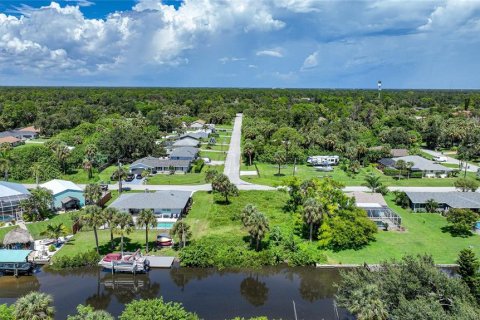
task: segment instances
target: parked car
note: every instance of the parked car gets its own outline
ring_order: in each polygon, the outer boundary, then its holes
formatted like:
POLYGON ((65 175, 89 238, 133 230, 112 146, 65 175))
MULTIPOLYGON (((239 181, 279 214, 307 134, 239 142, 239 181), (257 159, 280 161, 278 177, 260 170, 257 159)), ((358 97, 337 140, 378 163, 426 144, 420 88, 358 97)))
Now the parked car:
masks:
POLYGON ((102 183, 100 185, 102 191, 108 191, 108 184, 102 183))
POLYGON ((142 175, 141 174, 137 174, 136 177, 136 179, 142 179, 142 175))
POLYGON ((438 162, 447 162, 447 157, 443 156, 435 156, 434 158, 433 156, 433 161, 438 162))
POLYGON ((133 181, 133 180, 135 177, 135 175, 133 174, 128 174, 125 179, 125 181, 129 182, 133 181))
POLYGON ((122 193, 124 191, 131 191, 131 188, 129 187, 122 187, 121 191, 122 189, 122 193))

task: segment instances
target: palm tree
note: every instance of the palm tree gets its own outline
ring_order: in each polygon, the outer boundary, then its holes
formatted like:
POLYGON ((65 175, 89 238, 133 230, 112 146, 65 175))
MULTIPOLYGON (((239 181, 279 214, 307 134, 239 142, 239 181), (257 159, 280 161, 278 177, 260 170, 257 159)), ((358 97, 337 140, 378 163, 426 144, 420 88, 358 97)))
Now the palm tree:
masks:
POLYGON ((100 227, 105 224, 105 221, 101 208, 95 205, 89 205, 84 208, 84 213, 81 218, 82 223, 88 226, 93 228, 95 238, 96 248, 97 253, 99 254, 99 248, 98 239, 97 228, 100 227))
POLYGON ((116 227, 115 231, 121 236, 121 252, 123 256, 124 246, 124 236, 129 234, 132 232, 134 224, 132 216, 129 213, 125 212, 121 212, 116 215, 115 221, 114 223, 116 227))
POLYGON ((321 220, 323 216, 322 207, 320 203, 314 198, 309 198, 304 202, 303 209, 303 217, 304 221, 308 224, 310 229, 309 232, 309 241, 312 242, 313 232, 313 227, 314 225, 319 223, 321 220))
POLYGON ((31 172, 35 178, 36 183, 37 187, 38 187, 40 180, 40 178, 43 173, 43 167, 40 163, 36 162, 32 164, 31 169, 30 167, 31 172))
POLYGON ((98 150, 96 146, 92 144, 90 144, 86 146, 85 151, 85 155, 87 159, 93 162, 97 154, 98 150))
POLYGON ((258 210, 255 206, 251 204, 247 204, 244 208, 241 213, 241 220, 244 225, 246 225, 251 215, 257 212, 258 212, 258 210))
POLYGON ((407 171, 407 179, 411 178, 410 177, 411 169, 413 168, 414 164, 414 162, 409 161, 407 162, 406 163, 405 167, 407 171))
POLYGON ((22 297, 17 300, 15 304, 15 309, 14 313, 15 319, 20 320, 40 320, 42 319, 49 320, 53 319, 54 313, 54 309, 52 306, 53 300, 52 296, 47 294, 33 291, 22 297))
POLYGON ((425 208, 426 212, 431 213, 435 213, 438 209, 438 203, 433 199, 428 199, 425 204, 425 208))
POLYGON ((4 158, 0 158, 0 172, 2 172, 4 177, 4 180, 7 181, 8 179, 8 174, 10 167, 10 162, 8 159, 4 158))
POLYGON ((145 227, 146 252, 147 254, 149 250, 148 245, 148 233, 149 227, 153 227, 152 228, 156 227, 157 222, 156 217, 152 209, 144 209, 140 211, 137 221, 137 226, 141 227, 145 227))
POLYGON ((45 236, 49 237, 47 238, 55 239, 55 242, 57 242, 59 237, 64 236, 69 233, 69 231, 67 227, 62 223, 61 223, 57 225, 55 225, 51 224, 47 225, 46 229, 40 233, 40 235, 45 236))
POLYGON ((90 160, 86 158, 84 160, 82 165, 84 170, 86 171, 88 175, 88 179, 92 179, 93 175, 93 162, 90 160))
POLYGON ((380 180, 380 176, 378 176, 372 173, 371 173, 365 176, 365 183, 364 185, 370 189, 372 193, 377 192, 377 191, 382 185, 381 181, 380 180))
POLYGON ((66 172, 66 160, 67 160, 70 153, 70 151, 67 145, 63 143, 61 143, 57 145, 55 149, 55 155, 58 161, 60 162, 62 169, 63 174, 67 173, 66 172))
POLYGON ((92 205, 97 204, 102 197, 102 191, 100 185, 96 184, 88 184, 85 188, 84 192, 85 198, 86 203, 92 205))
POLYGON ((255 150, 254 149, 254 144, 249 140, 245 142, 244 147, 244 153, 248 156, 249 160, 249 166, 253 165, 252 164, 252 155, 253 155, 255 150))
POLYGON ((107 223, 110 230, 110 240, 111 248, 113 251, 114 247, 114 244, 113 233, 115 226, 115 222, 119 213, 117 209, 112 207, 108 207, 103 210, 103 217, 106 223, 107 223))
POLYGON ((191 236, 192 234, 190 230, 190 226, 185 222, 182 220, 178 220, 173 226, 171 230, 170 229, 170 234, 173 236, 177 236, 181 241, 183 249, 185 247, 187 242, 191 236))
POLYGON ((400 176, 403 176, 403 171, 405 170, 406 166, 406 162, 403 160, 399 160, 395 162, 395 167, 399 172, 398 180, 399 178, 400 180, 400 176))
POLYGON ((113 175, 118 179, 119 184, 119 188, 118 190, 120 194, 122 191, 122 179, 126 177, 127 173, 121 166, 117 166, 119 167, 114 171, 113 175))
POLYGON ((244 223, 244 225, 247 229, 252 239, 255 243, 256 250, 258 251, 260 247, 260 243, 266 233, 269 229, 269 224, 268 220, 264 214, 258 211, 254 211, 248 218, 244 223))

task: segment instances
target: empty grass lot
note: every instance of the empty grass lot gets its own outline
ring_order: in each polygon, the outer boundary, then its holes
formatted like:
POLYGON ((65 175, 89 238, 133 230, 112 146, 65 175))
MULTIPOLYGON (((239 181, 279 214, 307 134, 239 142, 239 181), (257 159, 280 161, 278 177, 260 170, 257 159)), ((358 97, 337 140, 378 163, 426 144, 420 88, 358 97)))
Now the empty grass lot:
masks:
MULTIPOLYGON (((223 161, 226 159, 226 155, 227 151, 223 152, 213 152, 201 150, 200 155, 202 157, 207 157, 211 160, 216 161, 223 161)), ((226 150, 228 150, 227 148, 226 150)))
MULTIPOLYGON (((370 173, 379 175, 383 184, 387 186, 406 186, 419 187, 423 186, 436 187, 453 187, 454 183, 457 178, 415 178, 398 180, 393 177, 384 175, 381 171, 373 167, 362 168, 358 174, 351 176, 336 166, 332 172, 321 172, 310 166, 303 165, 297 165, 297 169, 295 175, 302 180, 316 177, 320 178, 325 177, 330 177, 339 182, 347 186, 360 186, 364 184, 365 176, 370 173)), ((293 176, 293 165, 285 165, 281 167, 281 175, 278 177, 278 166, 273 164, 261 163, 256 163, 260 173, 260 177, 256 176, 242 176, 242 180, 258 184, 273 186, 278 186, 284 183, 285 178, 293 176)), ((242 165, 241 170, 255 171, 255 166, 250 166, 242 165)), ((467 176, 474 179, 476 174, 468 171, 467 176)), ((463 177, 463 174, 458 176, 463 177)))
MULTIPOLYGON (((404 232, 388 231, 380 231, 376 236, 376 241, 359 250, 347 250, 336 252, 325 250, 329 263, 357 264, 370 263, 376 263, 393 258, 399 258, 406 254, 431 254, 437 263, 455 263, 459 250, 472 246, 477 255, 480 255, 480 236, 476 235, 467 238, 453 237, 447 232, 442 232, 442 227, 447 225, 446 219, 439 214, 420 214, 412 213, 397 206, 393 202, 393 198, 390 194, 386 199, 390 207, 402 217, 402 224, 408 230, 404 232)), ((192 226, 193 239, 197 239, 206 236, 218 236, 228 238, 237 238, 240 244, 247 234, 239 219, 235 219, 247 203, 252 203, 262 212, 267 215, 270 223, 270 228, 278 224, 282 229, 291 227, 293 222, 290 214, 283 211, 283 207, 288 198, 288 194, 278 191, 241 191, 239 197, 231 198, 231 204, 227 205, 215 202, 219 199, 207 192, 198 192, 194 194, 192 209, 185 220, 192 226)))

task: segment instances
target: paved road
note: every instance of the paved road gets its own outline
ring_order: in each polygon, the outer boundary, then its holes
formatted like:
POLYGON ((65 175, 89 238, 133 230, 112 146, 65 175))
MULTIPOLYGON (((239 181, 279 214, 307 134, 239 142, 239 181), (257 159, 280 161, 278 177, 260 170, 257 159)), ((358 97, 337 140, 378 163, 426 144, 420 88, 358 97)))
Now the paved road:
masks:
POLYGON ((241 131, 243 116, 243 114, 237 114, 235 119, 230 142, 230 146, 227 155, 225 163, 224 174, 228 176, 231 182, 237 185, 248 185, 249 183, 245 182, 240 179, 240 170, 241 148, 241 131))
MULTIPOLYGON (((447 158, 447 159, 446 163, 460 165, 460 161, 447 155, 443 154, 440 152, 435 151, 427 149, 420 149, 424 152, 429 154, 433 156, 442 156, 447 158)), ((478 166, 471 164, 469 164, 467 168, 467 171, 474 172, 478 172, 476 171, 480 168, 478 166)))

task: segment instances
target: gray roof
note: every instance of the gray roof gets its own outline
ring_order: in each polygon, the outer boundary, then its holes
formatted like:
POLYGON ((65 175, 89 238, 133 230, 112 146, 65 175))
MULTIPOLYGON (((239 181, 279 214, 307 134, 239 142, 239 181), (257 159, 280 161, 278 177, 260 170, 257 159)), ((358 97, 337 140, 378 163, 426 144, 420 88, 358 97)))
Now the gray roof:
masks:
POLYGON ((173 145, 174 147, 187 146, 194 147, 198 146, 199 142, 198 140, 188 137, 181 139, 174 142, 173 145))
POLYGON ((452 171, 452 169, 433 162, 422 157, 414 155, 409 156, 390 158, 380 159, 380 163, 390 167, 394 167, 396 162, 400 160, 407 162, 413 162, 414 164, 411 171, 446 171, 444 172, 452 171))
POLYGON ((184 209, 190 199, 192 192, 190 191, 178 191, 173 190, 169 191, 159 191, 152 193, 135 193, 123 194, 118 198, 109 206, 120 210, 137 209, 184 209))
POLYGON ((169 166, 178 167, 189 167, 190 165, 190 161, 188 160, 179 160, 161 159, 153 157, 147 157, 140 159, 132 163, 130 167, 134 167, 140 165, 151 168, 164 167, 171 167, 169 166))
POLYGON ((37 132, 31 131, 24 130, 26 131, 24 131, 17 129, 13 130, 12 130, 0 132, 0 139, 1 137, 5 137, 12 136, 17 138, 21 138, 25 136, 37 136, 38 134, 37 132))
POLYGON ((189 137, 195 139, 201 139, 208 138, 209 134, 207 132, 201 131, 197 131, 199 132, 192 132, 183 134, 180 138, 180 139, 184 139, 189 137))
POLYGON ((347 193, 347 195, 355 198, 355 201, 358 207, 368 207, 372 205, 377 205, 385 207, 387 206, 387 204, 382 195, 383 194, 377 193, 372 193, 360 192, 361 191, 357 192, 347 193))
POLYGON ((198 148, 190 147, 180 147, 173 149, 174 150, 170 153, 170 157, 190 157, 195 158, 197 155, 199 151, 199 149, 198 148))
POLYGON ((450 207, 457 208, 480 209, 480 193, 474 192, 458 192, 454 191, 452 192, 406 192, 407 196, 408 196, 412 203, 419 204, 425 204, 428 200, 432 199, 438 203, 447 205, 450 207))

